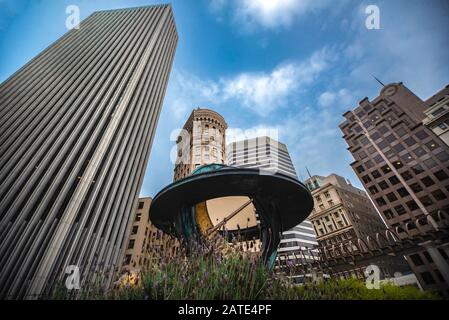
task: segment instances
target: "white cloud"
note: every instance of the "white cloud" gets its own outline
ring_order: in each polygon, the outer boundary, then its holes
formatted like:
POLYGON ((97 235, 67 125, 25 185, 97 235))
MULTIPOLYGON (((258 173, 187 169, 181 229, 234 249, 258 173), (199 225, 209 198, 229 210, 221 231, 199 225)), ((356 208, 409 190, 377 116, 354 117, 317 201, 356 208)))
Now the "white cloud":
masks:
POLYGON ((287 98, 296 90, 299 84, 298 74, 300 71, 297 65, 292 64, 288 64, 275 69, 270 73, 243 73, 234 78, 222 80, 224 99, 236 99, 240 101, 243 106, 249 108, 263 116, 285 103, 287 98))
POLYGON ((220 82, 222 87, 224 100, 234 99, 240 102, 241 105, 252 110, 260 115, 265 116, 276 109, 281 108, 287 105, 290 98, 298 93, 304 86, 312 83, 335 59, 335 55, 333 51, 325 48, 316 52, 307 60, 300 63, 290 63, 282 65, 267 73, 242 73, 233 78, 223 79, 220 82))
POLYGON ((174 69, 172 72, 170 79, 170 88, 167 90, 166 105, 170 110, 170 114, 175 123, 184 124, 182 122, 193 108, 218 103, 220 94, 218 85, 215 81, 201 79, 194 75, 189 73, 174 69))
POLYGON ((191 74, 174 70, 172 75, 174 84, 173 96, 168 97, 175 120, 185 116, 185 110, 198 106, 217 105, 228 103, 245 108, 261 116, 267 116, 274 111, 289 106, 289 102, 306 86, 311 84, 336 58, 334 51, 326 48, 316 51, 307 61, 284 63, 268 72, 242 72, 234 76, 223 78, 216 81, 208 79, 201 79, 191 74))
POLYGON ((226 0, 211 0, 209 3, 209 7, 211 11, 215 13, 218 12, 223 9, 226 4, 226 0))
MULTIPOLYGON (((242 0, 238 2, 236 9, 235 17, 238 21, 248 25, 249 24, 259 24, 265 27, 270 28, 281 26, 290 26, 292 20, 299 10, 298 1, 292 0, 273 0, 269 1, 259 0, 242 0)), ((312 1, 304 1, 308 4, 312 1)))
POLYGON ((321 94, 318 99, 318 105, 322 107, 328 107, 337 105, 338 106, 344 106, 349 108, 354 99, 353 97, 347 89, 344 88, 337 91, 326 91, 321 94))
POLYGON ((296 22, 310 17, 321 18, 314 14, 332 7, 332 10, 328 10, 327 17, 333 16, 343 8, 347 1, 343 0, 334 1, 330 0, 211 0, 209 6, 211 13, 217 16, 217 20, 223 22, 225 17, 239 26, 238 30, 245 32, 253 32, 259 30, 269 30, 288 29, 296 22))
MULTIPOLYGON (((325 0, 235 0, 233 4, 234 20, 243 26, 247 31, 251 31, 260 26, 267 29, 284 28, 290 27, 294 20, 299 17, 310 13, 314 11, 328 6, 333 1, 325 0)), ((220 8, 224 8, 223 4, 220 8)))
POLYGON ((319 105, 322 106, 326 107, 331 105, 335 102, 336 98, 336 94, 334 92, 326 91, 321 94, 318 100, 319 105))

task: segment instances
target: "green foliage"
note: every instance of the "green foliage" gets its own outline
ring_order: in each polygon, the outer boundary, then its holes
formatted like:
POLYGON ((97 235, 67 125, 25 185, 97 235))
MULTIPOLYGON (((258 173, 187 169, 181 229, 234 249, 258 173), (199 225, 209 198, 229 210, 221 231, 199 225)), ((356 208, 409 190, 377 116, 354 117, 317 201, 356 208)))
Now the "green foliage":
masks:
POLYGON ((413 286, 405 286, 399 287, 393 284, 389 283, 381 285, 379 289, 368 289, 363 280, 355 279, 336 279, 324 281, 318 284, 308 283, 302 286, 289 286, 288 290, 281 294, 281 299, 322 300, 428 300, 439 299, 438 295, 430 292, 420 290, 413 286))
POLYGON ((438 299, 438 295, 428 292, 422 291, 412 286, 398 287, 392 284, 383 284, 380 289, 368 289, 363 281, 355 279, 339 280, 335 279, 323 281, 319 283, 308 283, 304 285, 295 285, 285 278, 276 276, 265 267, 259 259, 247 256, 241 253, 229 253, 225 256, 217 250, 209 249, 203 249, 173 258, 164 258, 159 265, 155 265, 141 272, 138 283, 134 285, 116 285, 104 291, 101 279, 86 287, 75 296, 69 295, 59 286, 55 291, 51 298, 57 299, 166 299, 187 300, 210 299, 246 299, 250 300, 259 299, 310 300, 324 299, 329 300, 377 300, 384 299, 388 300, 407 299, 438 299))
MULTIPOLYGON (((140 277, 141 281, 138 286, 142 288, 143 298, 149 299, 261 299, 263 293, 272 279, 267 269, 256 259, 250 259, 238 254, 229 256, 225 258, 211 251, 205 254, 197 252, 186 258, 177 258, 162 264, 143 271, 140 277)), ((129 288, 125 287, 115 290, 116 298, 127 298, 129 288)))

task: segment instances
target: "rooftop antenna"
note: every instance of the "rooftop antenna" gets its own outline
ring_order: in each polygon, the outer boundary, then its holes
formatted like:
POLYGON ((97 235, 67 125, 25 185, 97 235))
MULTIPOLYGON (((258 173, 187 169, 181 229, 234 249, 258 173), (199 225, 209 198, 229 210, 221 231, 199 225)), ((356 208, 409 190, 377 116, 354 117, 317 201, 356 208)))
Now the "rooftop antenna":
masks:
POLYGON ((384 87, 385 87, 385 84, 381 81, 375 76, 371 74, 372 77, 380 84, 384 87))
POLYGON ((311 174, 306 166, 306 169, 310 179, 312 178, 311 174))

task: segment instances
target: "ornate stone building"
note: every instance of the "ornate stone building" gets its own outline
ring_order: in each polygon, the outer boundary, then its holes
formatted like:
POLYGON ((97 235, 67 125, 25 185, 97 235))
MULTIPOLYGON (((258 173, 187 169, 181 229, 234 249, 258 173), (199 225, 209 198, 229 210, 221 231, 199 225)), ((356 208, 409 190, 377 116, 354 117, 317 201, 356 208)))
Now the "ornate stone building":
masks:
POLYGON ((426 101, 429 106, 424 112, 426 116, 423 120, 423 124, 430 129, 447 145, 449 145, 449 85, 447 85, 444 90, 440 91, 438 94, 431 98, 426 101))
POLYGON ((191 114, 185 124, 177 140, 177 161, 174 170, 174 181, 178 180, 187 176, 196 168, 202 165, 214 163, 222 164, 226 164, 225 137, 225 132, 227 128, 227 124, 222 116, 213 110, 196 108, 191 114))
MULTIPOLYGON (((364 239, 368 236, 372 236, 377 233, 384 233, 386 226, 379 215, 365 192, 353 186, 344 178, 335 174, 324 177, 314 175, 305 181, 306 185, 312 193, 314 200, 314 208, 309 218, 317 236, 317 240, 320 246, 351 246, 350 241, 357 243, 358 238, 364 239)), ((405 261, 402 257, 389 257, 380 258, 374 263, 380 268, 381 276, 385 278, 393 277, 396 272, 405 272, 409 271, 405 261)), ((352 265, 348 264, 347 269, 340 275, 347 276, 356 276, 364 279, 364 270, 367 265, 352 265)))
POLYGON ((365 192, 353 186, 342 177, 332 173, 329 177, 314 176, 304 182, 311 191, 314 198, 314 208, 309 218, 313 225, 318 240, 320 244, 328 244, 339 243, 343 240, 349 237, 363 237, 370 234, 384 230, 385 226, 365 192), (311 188, 312 183, 315 187, 311 188))

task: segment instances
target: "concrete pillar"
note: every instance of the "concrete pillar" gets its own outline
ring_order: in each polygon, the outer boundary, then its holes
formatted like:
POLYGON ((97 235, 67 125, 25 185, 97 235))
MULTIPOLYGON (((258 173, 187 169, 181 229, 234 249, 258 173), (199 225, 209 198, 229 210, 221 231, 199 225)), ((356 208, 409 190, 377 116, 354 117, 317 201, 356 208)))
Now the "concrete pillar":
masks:
POLYGON ((446 243, 439 248, 441 249, 445 252, 448 257, 449 255, 449 243, 446 243))
POLYGON ((433 260, 439 271, 445 280, 445 281, 449 286, 449 265, 448 263, 443 257, 435 245, 432 241, 429 241, 422 244, 421 244, 427 251, 433 260))

